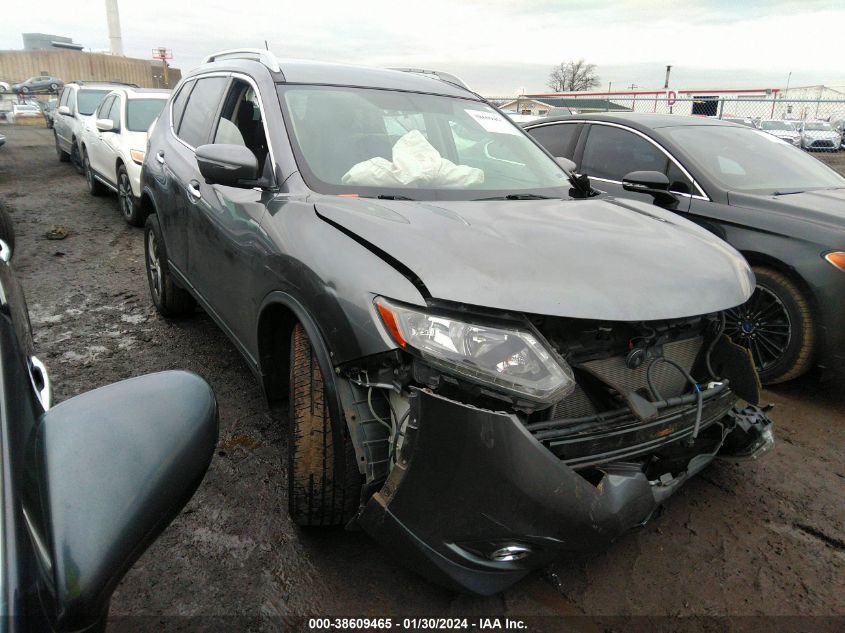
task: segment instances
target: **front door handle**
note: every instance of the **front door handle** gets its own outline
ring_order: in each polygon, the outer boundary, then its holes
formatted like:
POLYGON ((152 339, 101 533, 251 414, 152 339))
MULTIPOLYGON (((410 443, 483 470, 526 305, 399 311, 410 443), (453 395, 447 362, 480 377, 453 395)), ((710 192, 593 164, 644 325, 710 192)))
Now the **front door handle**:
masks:
POLYGON ((156 159, 159 163, 163 165, 165 162, 164 155, 164 151, 162 150, 156 154, 156 159))
POLYGON ((193 198, 198 199, 202 196, 199 188, 200 184, 197 180, 191 180, 189 183, 187 188, 188 192, 193 198))

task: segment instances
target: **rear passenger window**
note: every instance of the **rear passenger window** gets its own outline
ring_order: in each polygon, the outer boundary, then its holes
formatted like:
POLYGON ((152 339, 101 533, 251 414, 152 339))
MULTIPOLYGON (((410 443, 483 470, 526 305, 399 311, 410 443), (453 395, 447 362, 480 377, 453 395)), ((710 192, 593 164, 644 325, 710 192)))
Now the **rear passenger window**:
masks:
POLYGON ((577 123, 562 123, 551 125, 545 125, 529 129, 528 133, 534 138, 555 157, 563 157, 571 160, 574 156, 575 144, 579 135, 578 132, 581 126, 577 123))
POLYGON ((668 160, 665 154, 648 141, 626 130, 604 125, 591 125, 580 167, 580 172, 591 176, 621 182, 624 176, 633 171, 657 171, 665 174, 668 160))
POLYGON ((208 139, 211 125, 222 95, 228 81, 227 77, 211 77, 197 80, 188 100, 178 131, 178 136, 191 146, 197 147, 206 143, 208 139))

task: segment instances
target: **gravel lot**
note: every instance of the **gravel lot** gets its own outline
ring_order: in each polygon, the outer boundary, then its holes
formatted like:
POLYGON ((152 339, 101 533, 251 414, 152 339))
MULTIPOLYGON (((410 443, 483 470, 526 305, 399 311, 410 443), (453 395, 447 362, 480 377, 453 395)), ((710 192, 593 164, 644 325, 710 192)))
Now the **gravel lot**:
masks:
MULTIPOLYGON (((496 597, 482 598, 453 594, 425 581, 388 556, 363 533, 338 530, 303 531, 293 526, 286 513, 285 414, 271 415, 250 372, 228 340, 201 311, 182 321, 164 321, 153 311, 144 274, 142 232, 123 223, 113 196, 91 198, 82 177, 55 157, 52 131, 41 128, 2 126, 8 144, 0 150, 0 200, 10 208, 18 236, 15 266, 27 292, 36 344, 51 371, 57 401, 107 383, 152 371, 181 367, 199 373, 213 385, 220 403, 220 446, 200 490, 177 519, 125 577, 112 602, 113 615, 242 615, 257 629, 271 629, 270 617, 300 615, 574 615, 845 615, 845 397, 839 381, 820 382, 815 374, 765 393, 765 400, 775 404, 777 447, 764 461, 736 465, 718 462, 670 499, 663 513, 642 530, 623 538, 605 553, 555 564, 496 597), (44 233, 59 223, 70 232, 62 241, 47 240, 44 233)), ((830 158, 845 170, 845 152, 830 158)))

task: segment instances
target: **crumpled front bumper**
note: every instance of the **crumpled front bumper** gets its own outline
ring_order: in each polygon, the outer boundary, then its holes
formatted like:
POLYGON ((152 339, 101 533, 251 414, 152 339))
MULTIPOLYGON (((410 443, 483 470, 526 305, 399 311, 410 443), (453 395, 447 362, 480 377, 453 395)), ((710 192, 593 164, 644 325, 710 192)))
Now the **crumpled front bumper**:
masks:
MULTIPOLYGON (((691 458, 684 472, 650 481, 639 464, 631 462, 603 464, 601 480, 594 484, 567 466, 533 436, 515 415, 479 409, 422 390, 411 395, 411 410, 405 438, 395 466, 382 489, 368 501, 358 518, 359 525, 407 566, 450 588, 482 594, 497 593, 562 554, 602 548, 620 535, 648 521, 655 509, 689 477, 713 460, 713 445, 691 458)), ((773 446, 770 420, 757 408, 749 408, 742 414, 728 414, 723 418, 734 431, 727 435, 723 448, 730 445, 741 458, 756 457, 773 446)))

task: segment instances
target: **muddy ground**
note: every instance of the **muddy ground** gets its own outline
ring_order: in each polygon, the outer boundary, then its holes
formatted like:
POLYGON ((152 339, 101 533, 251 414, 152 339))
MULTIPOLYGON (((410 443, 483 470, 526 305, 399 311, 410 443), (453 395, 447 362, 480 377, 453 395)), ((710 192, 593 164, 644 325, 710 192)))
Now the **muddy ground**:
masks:
POLYGON ((0 152, 0 197, 10 208, 19 240, 14 263, 27 292, 37 348, 50 371, 58 401, 95 387, 143 373, 173 368, 187 368, 205 377, 213 385, 220 403, 220 441, 208 474, 186 509, 134 566, 113 596, 112 614, 252 616, 262 630, 277 615, 474 615, 832 615, 845 615, 845 401, 839 380, 822 384, 815 374, 766 392, 765 399, 775 404, 777 447, 765 460, 739 465, 716 463, 669 500, 663 513, 642 530, 624 537, 606 552, 557 564, 530 576, 501 595, 485 598, 456 595, 428 582, 389 557, 366 534, 333 530, 302 531, 287 516, 285 471, 282 466, 286 419, 269 415, 256 382, 232 345, 203 312, 179 321, 164 321, 152 309, 144 274, 142 232, 124 224, 113 196, 94 198, 70 165, 58 162, 49 129, 2 126, 8 140, 0 152), (56 223, 68 227, 68 238, 49 241, 43 235, 56 223))

